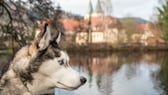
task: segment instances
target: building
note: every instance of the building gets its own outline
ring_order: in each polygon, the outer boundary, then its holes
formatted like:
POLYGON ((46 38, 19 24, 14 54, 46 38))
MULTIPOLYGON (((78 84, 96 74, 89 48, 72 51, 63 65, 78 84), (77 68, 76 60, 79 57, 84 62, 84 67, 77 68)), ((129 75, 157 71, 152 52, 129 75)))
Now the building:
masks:
POLYGON ((140 37, 140 42, 142 45, 149 46, 155 46, 160 43, 164 43, 164 41, 161 37, 161 36, 158 35, 158 32, 161 32, 157 29, 152 29, 152 27, 148 24, 139 24, 139 27, 142 31, 142 33, 140 37))
MULTIPOLYGON (((100 1, 98 0, 97 3, 95 11, 93 11, 92 4, 90 1, 89 8, 90 9, 88 13, 88 14, 85 15, 84 20, 84 25, 88 27, 84 27, 87 28, 89 27, 89 23, 90 23, 91 29, 92 33, 91 31, 91 43, 102 43, 117 44, 118 42, 118 40, 120 33, 119 33, 121 28, 121 24, 119 20, 117 18, 110 16, 104 15, 103 9, 102 8, 100 4, 100 1)), ((87 29, 85 29, 86 31, 81 32, 77 33, 76 38, 76 43, 80 45, 85 44, 87 44, 88 34, 87 36, 88 32, 87 29)), ((123 32, 120 34, 124 34, 124 32, 123 32)), ((126 37, 125 35, 124 37, 126 37)))
POLYGON ((106 15, 104 13, 99 0, 97 0, 97 4, 95 10, 94 10, 91 2, 89 2, 89 7, 88 14, 85 15, 84 19, 77 20, 75 19, 71 19, 65 18, 61 20, 63 24, 65 29, 66 41, 69 42, 80 45, 87 45, 87 43, 91 43, 95 44, 104 43, 112 45, 122 44, 129 43, 134 44, 138 43, 138 44, 146 46, 151 45, 153 46, 157 44, 158 43, 164 43, 164 40, 159 36, 157 37, 159 30, 155 29, 151 28, 149 24, 144 23, 142 24, 138 23, 137 26, 137 28, 139 32, 132 31, 131 35, 125 30, 127 29, 122 28, 121 22, 116 18, 112 16, 106 15), (131 37, 131 42, 129 38, 129 42, 128 43, 128 38, 131 37))

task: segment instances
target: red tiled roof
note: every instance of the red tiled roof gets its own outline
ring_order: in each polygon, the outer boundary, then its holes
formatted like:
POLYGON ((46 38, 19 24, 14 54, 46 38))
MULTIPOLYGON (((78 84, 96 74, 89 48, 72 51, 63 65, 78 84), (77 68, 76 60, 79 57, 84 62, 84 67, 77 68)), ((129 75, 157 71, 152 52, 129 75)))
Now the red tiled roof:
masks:
POLYGON ((147 24, 140 24, 139 23, 138 28, 144 31, 145 30, 149 30, 149 25, 147 24))
MULTIPOLYGON (((118 19, 116 18, 114 18, 110 16, 101 16, 103 17, 98 16, 95 16, 91 17, 91 19, 92 29, 93 27, 97 27, 98 30, 95 31, 102 31, 106 28, 105 27, 110 25, 111 24, 115 25, 120 23, 118 19)), ((86 20, 85 18, 85 23, 88 23, 89 22, 89 18, 87 18, 86 20)))
MULTIPOLYGON (((112 22, 113 24, 114 25, 120 23, 118 19, 116 18, 114 18, 110 16, 106 16, 102 17, 98 16, 95 16, 91 18, 92 29, 93 33, 95 31, 104 31, 106 26, 109 26, 112 22)), ((70 19, 65 19, 61 20, 63 24, 66 31, 75 31, 79 29, 79 27, 83 27, 82 28, 85 32, 88 28, 88 25, 89 19, 81 20, 81 21, 70 19)))
POLYGON ((63 19, 62 22, 66 31, 72 31, 76 29, 78 26, 79 28, 80 22, 80 21, 69 19, 63 19))

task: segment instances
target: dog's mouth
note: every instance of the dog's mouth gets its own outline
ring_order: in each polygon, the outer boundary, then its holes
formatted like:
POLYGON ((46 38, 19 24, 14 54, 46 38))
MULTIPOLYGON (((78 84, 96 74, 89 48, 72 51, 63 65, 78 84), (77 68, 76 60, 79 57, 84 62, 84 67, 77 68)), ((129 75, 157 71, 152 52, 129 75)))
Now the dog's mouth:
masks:
POLYGON ((82 85, 80 85, 76 87, 74 87, 68 86, 60 82, 56 82, 60 85, 64 87, 61 88, 68 90, 73 90, 78 88, 82 85))

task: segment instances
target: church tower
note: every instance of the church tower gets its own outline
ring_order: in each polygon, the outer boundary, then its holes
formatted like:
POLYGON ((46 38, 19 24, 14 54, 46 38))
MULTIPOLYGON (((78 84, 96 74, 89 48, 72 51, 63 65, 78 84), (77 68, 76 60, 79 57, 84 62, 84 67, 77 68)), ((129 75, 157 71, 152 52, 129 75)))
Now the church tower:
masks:
POLYGON ((92 0, 90 0, 87 13, 85 16, 85 19, 88 19, 91 14, 92 17, 103 16, 104 16, 104 11, 101 5, 101 4, 100 0, 97 0, 96 7, 95 5, 95 9, 94 11, 93 5, 91 1, 92 0))
POLYGON ((98 0, 96 6, 96 8, 95 13, 101 15, 105 14, 104 13, 104 12, 101 5, 100 0, 98 0))
POLYGON ((95 5, 95 10, 92 15, 94 17, 100 17, 104 16, 104 11, 101 4, 100 0, 97 0, 96 7, 95 5))
POLYGON ((94 11, 92 2, 90 1, 92 0, 89 0, 89 4, 87 13, 84 18, 87 19, 91 16, 92 16, 93 11, 94 11))

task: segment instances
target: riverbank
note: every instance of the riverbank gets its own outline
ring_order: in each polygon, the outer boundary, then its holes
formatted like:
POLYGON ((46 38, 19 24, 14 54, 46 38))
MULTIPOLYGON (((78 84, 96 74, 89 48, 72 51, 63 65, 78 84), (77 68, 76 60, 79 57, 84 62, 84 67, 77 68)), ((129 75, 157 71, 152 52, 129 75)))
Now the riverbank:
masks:
POLYGON ((81 46, 74 45, 70 45, 70 46, 65 48, 65 50, 69 51, 70 52, 110 52, 108 51, 114 52, 131 51, 135 52, 136 51, 145 51, 143 52, 148 51, 168 51, 168 44, 162 44, 154 46, 145 46, 137 44, 123 45, 118 46, 114 46, 106 44, 90 44, 81 46))
MULTIPOLYGON (((65 47, 64 46, 63 44, 62 46, 60 47, 64 49, 62 50, 66 50, 66 51, 71 53, 72 51, 72 53, 75 52, 73 53, 78 52, 82 53, 97 52, 140 52, 155 51, 168 51, 168 44, 162 44, 154 46, 145 46, 137 44, 130 44, 117 46, 115 45, 116 46, 105 44, 89 44, 87 45, 81 45, 83 46, 75 45, 69 45, 65 47)), ((6 49, 0 49, 0 54, 12 54, 13 50, 12 52, 12 49, 8 49, 10 48, 6 49)), ((16 50, 18 50, 17 48, 16 50)))

